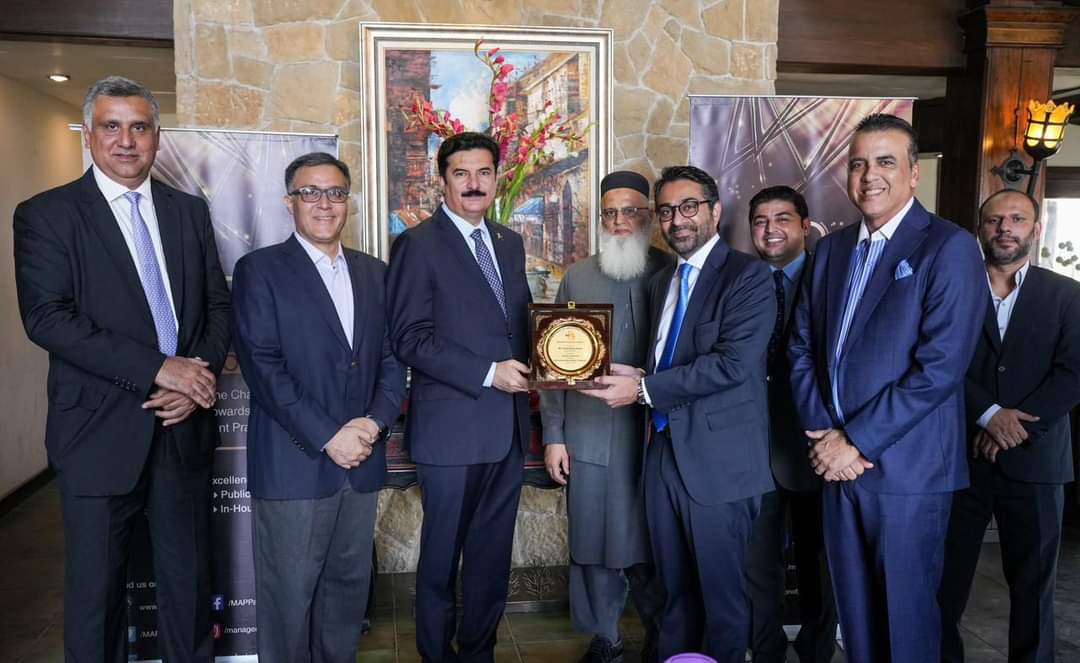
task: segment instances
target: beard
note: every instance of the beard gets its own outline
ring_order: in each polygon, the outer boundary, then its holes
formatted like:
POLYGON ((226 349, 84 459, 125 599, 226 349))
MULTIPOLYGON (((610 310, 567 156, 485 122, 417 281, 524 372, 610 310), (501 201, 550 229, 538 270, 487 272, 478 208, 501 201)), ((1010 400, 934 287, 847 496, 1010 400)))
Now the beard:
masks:
POLYGON ((1011 249, 997 246, 992 239, 982 243, 984 255, 989 263, 994 265, 1001 266, 1015 263, 1027 257, 1034 242, 1034 237, 1030 236, 1025 239, 1016 238, 1016 246, 1011 249))
POLYGON ((643 274, 646 268, 650 243, 650 237, 648 231, 638 231, 626 236, 616 236, 601 228, 599 234, 599 266, 602 273, 611 278, 618 281, 624 281, 633 279, 643 274))

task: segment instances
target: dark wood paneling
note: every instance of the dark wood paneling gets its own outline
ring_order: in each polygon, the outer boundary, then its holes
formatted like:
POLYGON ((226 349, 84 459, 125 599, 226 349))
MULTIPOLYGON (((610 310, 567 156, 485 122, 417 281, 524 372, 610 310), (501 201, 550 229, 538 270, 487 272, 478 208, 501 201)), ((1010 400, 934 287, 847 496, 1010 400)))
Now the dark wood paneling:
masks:
POLYGON ((0 39, 30 39, 41 40, 51 38, 109 42, 136 42, 142 44, 171 43, 173 39, 173 0, 4 0, 0 5, 0 39))
POLYGON ((945 134, 946 128, 949 124, 946 120, 946 101, 944 97, 928 99, 917 99, 913 105, 913 126, 918 133, 919 141, 918 148, 920 153, 940 153, 944 151, 945 134))
POLYGON ((965 0, 908 0, 884 3, 858 3, 847 0, 782 0, 779 4, 778 68, 784 71, 853 72, 943 73, 964 67, 962 32, 956 18, 967 8, 965 0))

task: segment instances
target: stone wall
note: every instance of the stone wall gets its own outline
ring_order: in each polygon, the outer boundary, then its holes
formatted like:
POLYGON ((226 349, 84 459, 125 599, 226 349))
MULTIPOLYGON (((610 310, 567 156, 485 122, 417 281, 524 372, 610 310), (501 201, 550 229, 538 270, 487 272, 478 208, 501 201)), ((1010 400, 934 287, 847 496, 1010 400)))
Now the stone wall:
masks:
MULTIPOLYGON (((340 155, 358 175, 362 170, 358 22, 378 20, 441 23, 607 27, 614 29, 613 165, 649 174, 688 159, 689 94, 768 94, 774 91, 778 10, 777 0, 174 0, 178 120, 181 126, 335 133, 340 136, 340 155)), ((566 558, 563 493, 525 488, 513 558, 518 566, 563 564, 566 558)), ((378 540, 384 571, 406 571, 415 567, 420 511, 415 488, 405 492, 383 491, 378 540)))

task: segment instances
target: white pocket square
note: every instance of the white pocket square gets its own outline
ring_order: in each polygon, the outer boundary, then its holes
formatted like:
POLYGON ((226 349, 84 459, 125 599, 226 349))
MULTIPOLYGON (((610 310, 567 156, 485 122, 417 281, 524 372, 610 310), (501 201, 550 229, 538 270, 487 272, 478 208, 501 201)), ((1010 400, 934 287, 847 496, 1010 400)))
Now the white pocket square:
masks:
POLYGON ((902 260, 897 266, 894 275, 894 280, 900 280, 912 276, 914 271, 906 260, 902 260))

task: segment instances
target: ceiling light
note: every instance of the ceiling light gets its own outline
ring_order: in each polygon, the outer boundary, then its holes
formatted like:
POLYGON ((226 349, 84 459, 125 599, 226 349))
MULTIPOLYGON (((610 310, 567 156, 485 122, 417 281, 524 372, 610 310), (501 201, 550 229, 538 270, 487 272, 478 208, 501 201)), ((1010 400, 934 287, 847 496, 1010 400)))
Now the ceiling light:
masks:
POLYGON ((71 79, 69 75, 63 74, 58 73, 56 74, 49 75, 49 79, 55 82, 60 83, 66 82, 71 79))

